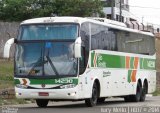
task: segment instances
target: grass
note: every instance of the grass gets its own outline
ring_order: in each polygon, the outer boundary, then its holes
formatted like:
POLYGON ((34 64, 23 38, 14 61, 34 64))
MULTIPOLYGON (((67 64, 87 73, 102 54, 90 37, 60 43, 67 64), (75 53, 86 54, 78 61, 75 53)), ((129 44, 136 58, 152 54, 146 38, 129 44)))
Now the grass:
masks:
POLYGON ((153 94, 153 96, 160 96, 160 90, 156 90, 153 94))
POLYGON ((14 81, 13 72, 13 62, 11 61, 0 60, 0 89, 11 88, 15 87, 14 86, 14 82, 13 79, 14 81))
MULTIPOLYGON (((14 88, 14 79, 13 72, 14 70, 13 66, 13 62, 11 61, 1 60, 0 58, 0 90, 2 90, 8 88, 14 88)), ((15 99, 17 98, 9 99, 4 99, 0 98, 0 106, 3 105, 15 104, 13 105, 18 104, 23 104, 28 103, 23 99, 15 99)))
POLYGON ((15 87, 14 86, 14 84, 13 79, 14 81, 13 72, 13 62, 11 61, 0 60, 0 89, 11 88, 15 87))

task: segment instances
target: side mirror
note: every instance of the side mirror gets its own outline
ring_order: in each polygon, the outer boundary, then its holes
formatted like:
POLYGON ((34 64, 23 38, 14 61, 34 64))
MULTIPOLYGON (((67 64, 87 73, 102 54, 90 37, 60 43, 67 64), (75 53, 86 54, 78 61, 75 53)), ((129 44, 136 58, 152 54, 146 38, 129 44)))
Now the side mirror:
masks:
POLYGON ((81 42, 81 37, 78 37, 75 42, 74 53, 75 54, 75 58, 80 58, 81 56, 81 46, 82 40, 81 42))
POLYGON ((9 58, 10 54, 10 50, 11 46, 15 41, 15 39, 13 38, 9 39, 5 44, 3 54, 4 59, 5 58, 9 58))

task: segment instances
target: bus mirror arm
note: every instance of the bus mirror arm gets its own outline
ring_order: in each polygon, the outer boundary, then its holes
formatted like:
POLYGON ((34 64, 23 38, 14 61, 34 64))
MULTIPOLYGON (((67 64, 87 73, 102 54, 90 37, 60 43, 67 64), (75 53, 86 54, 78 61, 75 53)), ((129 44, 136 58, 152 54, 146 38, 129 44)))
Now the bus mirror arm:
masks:
POLYGON ((75 42, 74 51, 75 58, 81 58, 81 46, 82 40, 81 42, 81 37, 78 37, 75 42))
POLYGON ((12 38, 8 40, 5 44, 3 54, 4 59, 5 58, 9 58, 10 54, 10 49, 13 43, 15 43, 15 38, 12 38))

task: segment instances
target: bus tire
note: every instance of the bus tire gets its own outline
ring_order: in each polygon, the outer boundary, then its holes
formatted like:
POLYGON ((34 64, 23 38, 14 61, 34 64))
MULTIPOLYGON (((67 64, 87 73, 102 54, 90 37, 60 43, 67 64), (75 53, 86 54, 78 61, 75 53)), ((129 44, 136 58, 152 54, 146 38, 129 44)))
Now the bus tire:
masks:
POLYGON ((49 100, 45 99, 36 99, 37 106, 40 107, 46 107, 48 104, 49 100))
POLYGON ((147 84, 148 83, 144 82, 141 95, 140 100, 142 102, 144 102, 146 97, 147 91, 147 84))
POLYGON ((125 102, 132 102, 131 96, 129 95, 127 96, 125 96, 124 99, 125 102))
POLYGON ((88 99, 85 100, 85 104, 89 107, 92 107, 96 105, 97 104, 98 94, 98 88, 96 82, 94 82, 92 90, 92 97, 88 99))
POLYGON ((140 84, 140 82, 138 82, 137 85, 136 94, 135 95, 131 95, 131 98, 133 102, 139 102, 141 97, 142 92, 142 88, 140 84))
POLYGON ((105 97, 100 97, 102 98, 98 98, 97 103, 104 103, 105 101, 105 97))

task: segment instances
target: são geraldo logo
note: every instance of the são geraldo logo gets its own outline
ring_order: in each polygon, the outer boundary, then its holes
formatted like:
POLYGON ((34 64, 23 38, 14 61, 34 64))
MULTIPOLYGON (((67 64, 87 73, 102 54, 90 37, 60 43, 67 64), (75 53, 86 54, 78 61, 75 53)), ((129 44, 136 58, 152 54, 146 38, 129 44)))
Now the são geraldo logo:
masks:
POLYGON ((106 62, 103 61, 103 59, 102 55, 99 54, 97 58, 98 62, 98 67, 104 67, 105 69, 106 65, 106 62))

